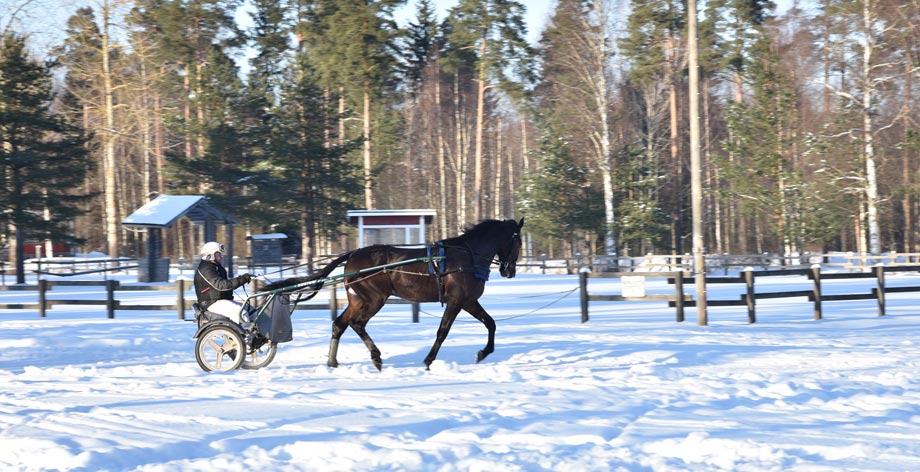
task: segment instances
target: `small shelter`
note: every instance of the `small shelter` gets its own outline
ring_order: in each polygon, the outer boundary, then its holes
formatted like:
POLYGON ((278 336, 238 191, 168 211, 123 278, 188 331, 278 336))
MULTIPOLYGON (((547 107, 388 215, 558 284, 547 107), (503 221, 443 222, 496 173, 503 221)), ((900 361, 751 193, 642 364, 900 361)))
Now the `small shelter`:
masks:
POLYGON ((124 226, 144 229, 148 232, 146 257, 139 262, 139 282, 153 282, 168 281, 169 258, 161 258, 162 250, 162 230, 169 228, 181 217, 186 216, 195 224, 203 226, 205 242, 216 240, 216 225, 226 226, 226 242, 227 256, 225 260, 229 261, 228 274, 233 277, 233 225, 239 223, 235 218, 222 212, 210 204, 206 197, 198 195, 161 195, 136 210, 121 222, 124 226))
POLYGON ((350 223, 358 227, 358 247, 376 244, 405 245, 426 243, 426 225, 431 224, 436 213, 434 209, 399 209, 397 210, 351 210, 346 213, 350 223))
POLYGON ((250 242, 252 258, 252 266, 278 265, 282 263, 282 246, 283 240, 288 238, 286 234, 280 233, 273 233, 269 234, 255 234, 247 237, 250 242))

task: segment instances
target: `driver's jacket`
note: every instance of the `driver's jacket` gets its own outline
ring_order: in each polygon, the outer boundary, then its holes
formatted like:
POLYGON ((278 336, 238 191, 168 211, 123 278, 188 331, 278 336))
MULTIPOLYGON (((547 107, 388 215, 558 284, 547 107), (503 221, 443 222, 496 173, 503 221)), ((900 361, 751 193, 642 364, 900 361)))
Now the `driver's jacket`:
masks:
POLYGON ((197 268, 194 280, 195 291, 197 296, 198 302, 203 310, 208 308, 212 304, 220 299, 233 300, 233 291, 246 283, 245 274, 231 279, 227 279, 227 272, 224 267, 214 262, 206 260, 202 260, 197 268))

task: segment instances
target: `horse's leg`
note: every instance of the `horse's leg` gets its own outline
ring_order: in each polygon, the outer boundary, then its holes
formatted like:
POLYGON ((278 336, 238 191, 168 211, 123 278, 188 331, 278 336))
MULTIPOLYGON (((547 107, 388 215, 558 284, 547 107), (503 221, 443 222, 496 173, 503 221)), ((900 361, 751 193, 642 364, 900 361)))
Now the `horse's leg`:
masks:
POLYGON ((382 362, 380 352, 375 344, 366 331, 366 326, 368 322, 385 304, 388 296, 376 294, 371 296, 372 300, 364 300, 359 304, 360 308, 353 316, 348 319, 348 324, 360 338, 369 350, 373 363, 378 370, 382 370, 382 362))
POLYGON ((366 331, 366 319, 362 322, 355 320, 350 326, 358 335, 366 345, 370 353, 373 364, 379 371, 382 370, 382 364, 381 353, 366 331))
POLYGON ((332 333, 330 341, 329 352, 327 363, 328 366, 333 368, 338 367, 337 356, 337 352, 340 338, 344 332, 349 327, 345 317, 352 305, 350 302, 345 310, 332 322, 332 333))
POLYGON ((486 311, 477 300, 473 300, 464 306, 464 310, 468 312, 485 326, 488 332, 488 340, 485 347, 477 353, 477 363, 482 360, 494 351, 494 342, 496 327, 494 320, 486 311))
POLYGON ((452 325, 460 310, 460 306, 452 303, 448 303, 442 317, 435 341, 429 353, 425 358, 426 370, 430 370, 430 365, 435 359, 442 344, 446 338, 452 325))

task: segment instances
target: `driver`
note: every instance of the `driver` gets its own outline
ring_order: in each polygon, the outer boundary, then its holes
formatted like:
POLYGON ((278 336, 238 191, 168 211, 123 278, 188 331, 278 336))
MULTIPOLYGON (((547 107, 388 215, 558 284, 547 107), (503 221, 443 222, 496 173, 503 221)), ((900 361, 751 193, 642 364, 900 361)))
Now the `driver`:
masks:
POLYGON ((249 320, 247 314, 242 312, 243 304, 233 300, 233 290, 250 282, 252 278, 251 274, 247 273, 234 278, 229 278, 226 270, 221 263, 225 249, 224 245, 217 242, 212 241, 204 244, 201 249, 201 259, 194 278, 195 292, 201 309, 224 316, 238 323, 249 320))

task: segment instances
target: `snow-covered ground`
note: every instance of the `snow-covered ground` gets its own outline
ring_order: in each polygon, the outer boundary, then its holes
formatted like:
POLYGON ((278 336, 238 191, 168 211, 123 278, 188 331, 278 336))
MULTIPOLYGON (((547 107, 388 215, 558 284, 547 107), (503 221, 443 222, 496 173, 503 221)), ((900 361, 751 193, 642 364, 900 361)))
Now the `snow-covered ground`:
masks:
MULTIPOLYGON (((384 357, 382 373, 373 368, 365 347, 350 330, 343 338, 337 370, 325 367, 330 324, 328 311, 297 310, 294 317, 294 341, 282 345, 273 364, 258 371, 202 373, 193 354, 195 325, 168 311, 121 311, 110 321, 100 306, 54 307, 43 320, 33 311, 0 311, 0 470, 208 470, 422 470, 426 471, 793 470, 917 470, 920 463, 920 294, 889 294, 887 316, 877 317, 876 301, 824 302, 824 321, 813 321, 812 305, 802 298, 759 301, 757 324, 749 325, 744 307, 710 308, 710 326, 698 327, 694 309, 687 309, 687 321, 679 324, 665 302, 592 302, 589 323, 581 324, 576 276, 524 274, 508 281, 494 273, 481 302, 498 321, 496 352, 477 365, 474 355, 487 341, 484 327, 462 313, 430 371, 421 363, 434 338, 440 311, 438 304, 422 304, 421 323, 412 324, 408 305, 390 305, 367 326, 384 357)), ((758 280, 758 291, 809 289, 807 280, 784 278, 758 280)), ((827 282, 824 293, 868 292, 875 280, 827 282)), ((617 294, 618 281, 591 279, 590 292, 617 294)), ((0 292, 0 302, 35 302, 35 292, 0 292)), ((920 285, 920 275, 888 274, 888 285, 920 285)), ((741 287, 712 285, 710 297, 733 298, 741 287)), ((175 303, 175 293, 138 291, 138 297, 162 297, 164 303, 175 303)), ((660 280, 648 282, 648 293, 669 293, 673 289, 660 280)))

